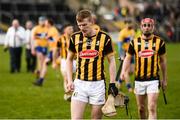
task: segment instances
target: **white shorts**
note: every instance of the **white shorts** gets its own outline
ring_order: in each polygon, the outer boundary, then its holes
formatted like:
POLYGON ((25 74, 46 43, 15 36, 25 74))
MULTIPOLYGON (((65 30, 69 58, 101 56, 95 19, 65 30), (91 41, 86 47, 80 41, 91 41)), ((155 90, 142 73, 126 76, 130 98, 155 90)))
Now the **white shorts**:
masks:
POLYGON ((105 102, 105 82, 104 80, 96 81, 85 81, 77 79, 75 79, 74 82, 75 89, 74 90, 71 100, 76 100, 80 101, 94 105, 103 105, 105 102))
MULTIPOLYGON (((67 73, 66 60, 67 59, 61 59, 61 67, 60 67, 62 74, 66 74, 67 73)), ((73 60, 73 73, 76 72, 76 62, 77 61, 73 60)))
POLYGON ((144 95, 150 93, 159 93, 159 80, 155 80, 151 81, 142 81, 144 82, 139 81, 135 81, 135 86, 134 93, 138 95, 144 95))

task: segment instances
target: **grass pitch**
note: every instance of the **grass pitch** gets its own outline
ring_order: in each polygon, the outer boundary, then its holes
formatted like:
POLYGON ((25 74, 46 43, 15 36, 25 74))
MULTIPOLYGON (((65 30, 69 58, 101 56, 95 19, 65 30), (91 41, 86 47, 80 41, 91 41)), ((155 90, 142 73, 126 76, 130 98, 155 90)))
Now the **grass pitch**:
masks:
MULTIPOLYGON (((14 118, 19 119, 21 118, 26 119, 36 118, 34 119, 51 119, 49 118, 58 119, 70 119, 70 102, 64 101, 63 96, 63 80, 61 75, 59 71, 59 78, 57 78, 56 72, 51 69, 51 67, 48 68, 48 73, 45 80, 43 87, 37 87, 31 84, 35 79, 34 75, 26 72, 26 67, 24 54, 26 53, 23 50, 22 64, 22 68, 21 73, 13 74, 9 74, 9 54, 3 52, 3 48, 4 47, 0 46, 0 118, 3 119, 9 118, 12 119, 14 118)), ((180 79, 179 75, 180 67, 180 53, 179 55, 180 48, 180 44, 167 44, 168 71, 168 88, 166 93, 168 102, 168 106, 164 104, 162 93, 160 94, 158 102, 158 119, 176 119, 180 118, 180 79)), ((123 91, 129 95, 130 99, 130 109, 133 119, 139 118, 138 117, 136 102, 134 95, 128 93, 126 88, 124 87, 123 91)), ((125 108, 117 108, 118 114, 114 117, 108 119, 116 118, 117 119, 126 119, 130 118, 126 114, 125 108)), ((90 119, 90 106, 88 105, 85 112, 84 118, 90 119)), ((107 79, 109 78, 108 71, 108 64, 105 65, 107 75, 107 79)), ((117 67, 119 64, 117 60, 117 67)), ((105 119, 108 117, 102 117, 105 119)))

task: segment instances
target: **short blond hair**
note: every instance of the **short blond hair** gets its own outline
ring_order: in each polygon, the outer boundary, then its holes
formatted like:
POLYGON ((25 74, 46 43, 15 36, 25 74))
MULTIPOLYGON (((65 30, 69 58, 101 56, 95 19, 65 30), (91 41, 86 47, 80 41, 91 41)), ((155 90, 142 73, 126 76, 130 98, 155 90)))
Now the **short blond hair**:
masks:
POLYGON ((87 19, 92 20, 92 12, 89 10, 82 10, 78 12, 76 16, 76 20, 79 22, 82 22, 84 20, 82 19, 89 18, 87 19))

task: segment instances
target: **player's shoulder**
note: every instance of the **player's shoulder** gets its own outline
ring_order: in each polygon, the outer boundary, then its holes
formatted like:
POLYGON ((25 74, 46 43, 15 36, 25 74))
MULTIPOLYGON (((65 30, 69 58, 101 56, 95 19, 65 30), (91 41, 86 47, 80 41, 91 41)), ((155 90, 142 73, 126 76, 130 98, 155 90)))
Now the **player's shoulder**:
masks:
POLYGON ((37 25, 35 26, 34 26, 32 30, 35 31, 40 29, 40 27, 41 26, 37 25))
POLYGON ((57 28, 54 26, 53 25, 51 29, 55 31, 57 31, 57 28))
POLYGON ((126 30, 128 29, 124 28, 120 30, 121 35, 122 33, 126 33, 128 31, 126 30))
POLYGON ((160 39, 161 39, 161 37, 157 35, 156 36, 155 34, 153 38, 160 39))
POLYGON ((40 28, 40 25, 37 25, 33 27, 36 29, 40 28))
POLYGON ((63 39, 67 37, 65 36, 67 35, 63 34, 59 36, 59 39, 63 39))
POLYGON ((159 40, 161 43, 164 43, 164 41, 160 36, 156 35, 154 35, 153 39, 159 40))
POLYGON ((106 36, 110 37, 109 33, 106 32, 102 30, 98 30, 100 31, 97 33, 102 34, 106 36))
POLYGON ((80 31, 76 31, 78 32, 74 32, 71 36, 72 37, 74 37, 78 35, 81 35, 83 33, 80 31))

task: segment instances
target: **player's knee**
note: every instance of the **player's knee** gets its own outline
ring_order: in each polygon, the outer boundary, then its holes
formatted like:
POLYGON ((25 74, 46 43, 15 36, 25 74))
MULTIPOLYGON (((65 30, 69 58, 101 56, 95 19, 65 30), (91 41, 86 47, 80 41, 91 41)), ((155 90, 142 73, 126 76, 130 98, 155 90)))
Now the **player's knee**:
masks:
POLYGON ((148 106, 148 109, 149 113, 155 113, 156 111, 156 105, 154 104, 152 104, 148 106))
POLYGON ((139 107, 138 105, 138 109, 139 113, 144 113, 145 111, 145 106, 144 105, 140 105, 139 107))
POLYGON ((50 63, 50 61, 46 61, 45 64, 47 67, 50 63))
POLYGON ((91 119, 101 119, 102 117, 102 112, 101 111, 99 112, 93 112, 91 115, 91 119))

